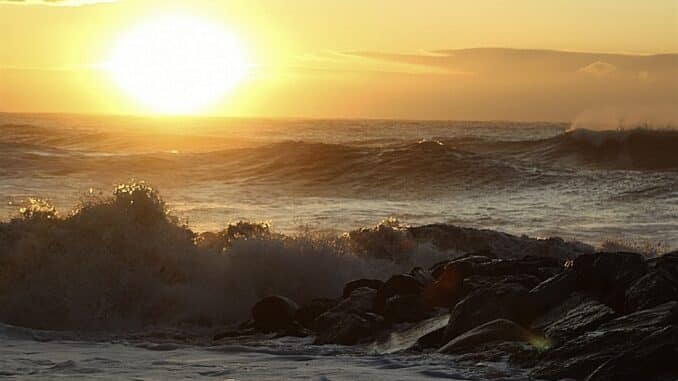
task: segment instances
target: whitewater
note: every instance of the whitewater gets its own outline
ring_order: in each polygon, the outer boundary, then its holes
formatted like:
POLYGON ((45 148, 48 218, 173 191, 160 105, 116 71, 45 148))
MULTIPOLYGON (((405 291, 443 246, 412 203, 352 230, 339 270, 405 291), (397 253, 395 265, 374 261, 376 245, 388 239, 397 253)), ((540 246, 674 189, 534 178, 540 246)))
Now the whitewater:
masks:
POLYGON ((489 249, 504 255, 538 253, 556 256, 599 249, 640 251, 650 256, 678 249, 678 131, 667 126, 637 126, 605 131, 572 129, 569 123, 470 122, 371 120, 281 120, 205 118, 151 118, 111 116, 0 114, 0 337, 5 345, 0 351, 0 377, 40 379, 219 379, 248 380, 310 379, 414 380, 423 378, 524 380, 530 378, 501 358, 472 364, 449 355, 399 352, 397 345, 315 346, 309 338, 276 338, 271 335, 213 340, 214 336, 248 318, 252 305, 263 296, 282 293, 300 303, 340 295, 345 282, 358 278, 384 279, 417 266, 426 267, 463 253, 489 249))

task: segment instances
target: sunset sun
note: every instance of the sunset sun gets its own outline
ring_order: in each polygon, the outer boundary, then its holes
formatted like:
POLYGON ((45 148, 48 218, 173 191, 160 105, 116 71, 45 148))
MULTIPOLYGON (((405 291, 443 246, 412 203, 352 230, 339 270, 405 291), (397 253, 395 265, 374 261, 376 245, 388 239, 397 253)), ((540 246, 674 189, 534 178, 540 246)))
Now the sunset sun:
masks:
POLYGON ((233 90, 249 73, 249 64, 246 51, 239 39, 222 25, 198 18, 180 15, 157 17, 133 28, 122 35, 114 44, 110 58, 106 66, 116 84, 130 96, 153 112, 164 114, 177 114, 197 112, 209 106, 233 90))

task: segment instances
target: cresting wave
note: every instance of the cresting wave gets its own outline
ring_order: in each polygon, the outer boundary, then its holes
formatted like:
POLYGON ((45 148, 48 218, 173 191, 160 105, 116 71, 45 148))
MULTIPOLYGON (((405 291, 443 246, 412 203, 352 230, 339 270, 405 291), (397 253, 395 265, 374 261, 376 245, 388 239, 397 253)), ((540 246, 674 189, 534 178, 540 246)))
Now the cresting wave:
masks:
POLYGON ((308 234, 289 236, 273 233, 266 224, 236 223, 219 232, 195 233, 170 214, 156 191, 142 182, 118 186, 112 197, 86 200, 77 210, 63 217, 47 204, 35 201, 21 210, 21 216, 0 224, 0 321, 19 326, 46 329, 94 330, 135 329, 143 326, 188 324, 207 325, 222 324, 247 317, 254 302, 268 294, 284 294, 303 304, 316 297, 336 297, 347 281, 361 277, 382 278, 420 266, 426 267, 461 252, 484 251, 507 256, 513 253, 551 255, 563 258, 591 250, 589 246, 564 242, 560 239, 538 240, 496 232, 439 225, 406 228, 390 220, 372 228, 355 230, 339 237, 308 234))

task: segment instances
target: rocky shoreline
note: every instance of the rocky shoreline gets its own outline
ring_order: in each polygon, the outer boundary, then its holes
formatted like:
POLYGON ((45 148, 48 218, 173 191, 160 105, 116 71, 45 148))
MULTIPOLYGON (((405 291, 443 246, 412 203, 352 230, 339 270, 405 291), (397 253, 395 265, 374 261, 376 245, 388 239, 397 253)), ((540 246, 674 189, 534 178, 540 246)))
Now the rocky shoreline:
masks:
POLYGON ((267 332, 279 336, 313 336, 316 344, 365 345, 377 352, 413 351, 446 353, 455 356, 456 361, 472 363, 506 358, 512 366, 528 369, 532 378, 551 380, 675 380, 678 372, 678 251, 650 259, 636 253, 578 253, 570 257, 549 255, 508 256, 485 250, 445 261, 426 269, 418 267, 407 273, 393 275, 385 281, 374 279, 359 279, 346 283, 342 295, 335 298, 316 299, 302 306, 282 295, 267 296, 253 306, 252 318, 235 330, 221 332, 214 336, 214 341, 267 332))

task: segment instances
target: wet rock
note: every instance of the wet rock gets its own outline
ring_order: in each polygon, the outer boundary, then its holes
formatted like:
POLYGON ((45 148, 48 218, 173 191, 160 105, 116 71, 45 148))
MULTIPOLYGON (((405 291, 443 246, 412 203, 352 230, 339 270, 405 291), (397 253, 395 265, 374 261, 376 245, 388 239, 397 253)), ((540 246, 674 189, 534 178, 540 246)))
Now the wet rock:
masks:
POLYGON ((601 325, 595 331, 587 332, 563 343, 563 344, 541 353, 533 364, 525 364, 529 366, 534 366, 532 377, 553 380, 566 378, 583 379, 604 363, 630 348, 635 347, 645 338, 675 323, 678 315, 678 302, 670 302, 650 309, 619 317, 601 325))
MULTIPOLYGON (((472 257, 467 260, 459 260, 446 263, 442 269, 438 269, 435 281, 422 292, 431 305, 443 307, 450 307, 457 303, 461 297, 467 293, 463 288, 463 282, 466 277, 472 275, 473 266, 472 257)), ((486 256, 481 258, 489 260, 486 256)))
POLYGON ((574 259, 573 269, 577 275, 579 289, 594 293, 600 297, 601 301, 613 307, 616 311, 623 312, 624 308, 626 289, 648 272, 648 267, 642 255, 635 253, 619 252, 617 253, 602 253, 582 255, 574 259))
POLYGON ((306 337, 311 336, 315 333, 311 330, 306 328, 299 323, 300 322, 293 322, 282 330, 278 331, 276 337, 306 337))
POLYGON ((356 314, 357 313, 340 314, 329 312, 324 314, 319 318, 323 321, 319 324, 322 326, 314 344, 330 344, 353 345, 363 341, 368 340, 374 335, 375 331, 379 330, 383 324, 383 318, 378 315, 370 313, 356 314))
POLYGON ((568 270, 552 277, 542 282, 530 290, 529 295, 533 305, 538 309, 538 312, 544 312, 560 304, 570 296, 578 288, 578 277, 576 273, 568 270))
POLYGON ((667 302, 678 300, 678 279, 673 276, 670 272, 660 268, 652 271, 638 280, 626 290, 625 297, 625 311, 636 311, 642 309, 650 308, 667 302))
POLYGON ((499 276, 505 276, 509 275, 520 276, 530 275, 538 278, 540 282, 561 272, 563 263, 561 259, 552 257, 530 256, 526 256, 519 259, 509 259, 494 261, 477 265, 474 271, 476 275, 499 276))
POLYGON ((389 278, 379 290, 376 305, 376 310, 382 313, 385 306, 386 300, 396 295, 405 295, 420 294, 424 288, 424 285, 419 282, 416 278, 408 274, 398 274, 389 278))
POLYGON ((364 287, 370 288, 375 290, 379 290, 383 286, 384 282, 380 280, 374 279, 358 279, 353 281, 348 282, 344 287, 342 295, 343 298, 346 298, 356 289, 364 287))
POLYGON ((540 283, 540 279, 532 275, 526 274, 521 275, 489 276, 477 275, 473 275, 464 279, 462 287, 465 294, 476 290, 494 288, 508 286, 514 286, 523 287, 529 290, 536 286, 540 283))
POLYGON ((534 308, 530 303, 527 297, 528 293, 527 289, 519 285, 510 284, 499 286, 495 288, 474 291, 457 304, 451 311, 450 320, 445 332, 445 340, 449 341, 455 337, 477 326, 496 319, 506 319, 525 324, 534 318, 534 308))
MULTIPOLYGON (((555 308, 560 317, 550 321, 546 320, 535 324, 533 326, 543 331, 549 339, 557 341, 563 341, 577 336, 585 332, 593 330, 602 324, 614 318, 617 314, 609 307, 595 300, 585 297, 575 296, 564 303, 565 305, 576 304, 570 308, 555 308)), ((547 314, 547 316, 555 314, 547 314)))
POLYGON ((409 274, 423 287, 427 287, 434 282, 434 280, 430 272, 420 267, 416 267, 411 270, 409 274))
POLYGON ((476 327, 469 331, 454 338, 437 351, 441 353, 455 353, 482 344, 498 341, 513 341, 534 342, 542 338, 510 320, 502 319, 497 319, 476 327))
POLYGON ((675 380, 678 373, 678 326, 669 326, 651 334, 635 345, 631 345, 622 353, 613 357, 601 365, 587 377, 585 381, 611 381, 662 380, 670 381, 675 380))
POLYGON ((369 338, 382 326, 384 321, 383 317, 373 313, 374 306, 377 299, 377 291, 366 287, 362 287, 355 290, 345 299, 340 302, 335 306, 319 316, 314 322, 313 325, 317 332, 316 344, 326 344, 330 343, 347 345, 351 345, 369 338))
POLYGON ((406 322, 415 322, 423 320, 427 318, 432 309, 421 295, 413 294, 408 295, 396 295, 388 299, 385 304, 384 312, 384 316, 387 322, 395 323, 406 322))
POLYGON ((422 346, 420 342, 428 340, 424 339, 435 332, 440 332, 440 339, 442 339, 442 333, 449 319, 449 314, 443 312, 443 314, 435 316, 403 328, 400 327, 390 332, 372 345, 372 349, 378 353, 393 353, 408 350, 421 350, 425 348, 440 347, 437 343, 441 340, 436 340, 436 345, 428 346, 422 346))
POLYGON ((294 321, 296 312, 299 308, 295 302, 285 297, 279 296, 268 296, 256 303, 252 309, 252 314, 254 321, 254 325, 259 331, 268 332, 277 331, 286 328, 294 321))
POLYGON ((337 301, 333 299, 319 298, 314 300, 298 309, 295 315, 295 320, 299 322, 304 328, 314 330, 314 320, 322 314, 337 305, 337 301))

